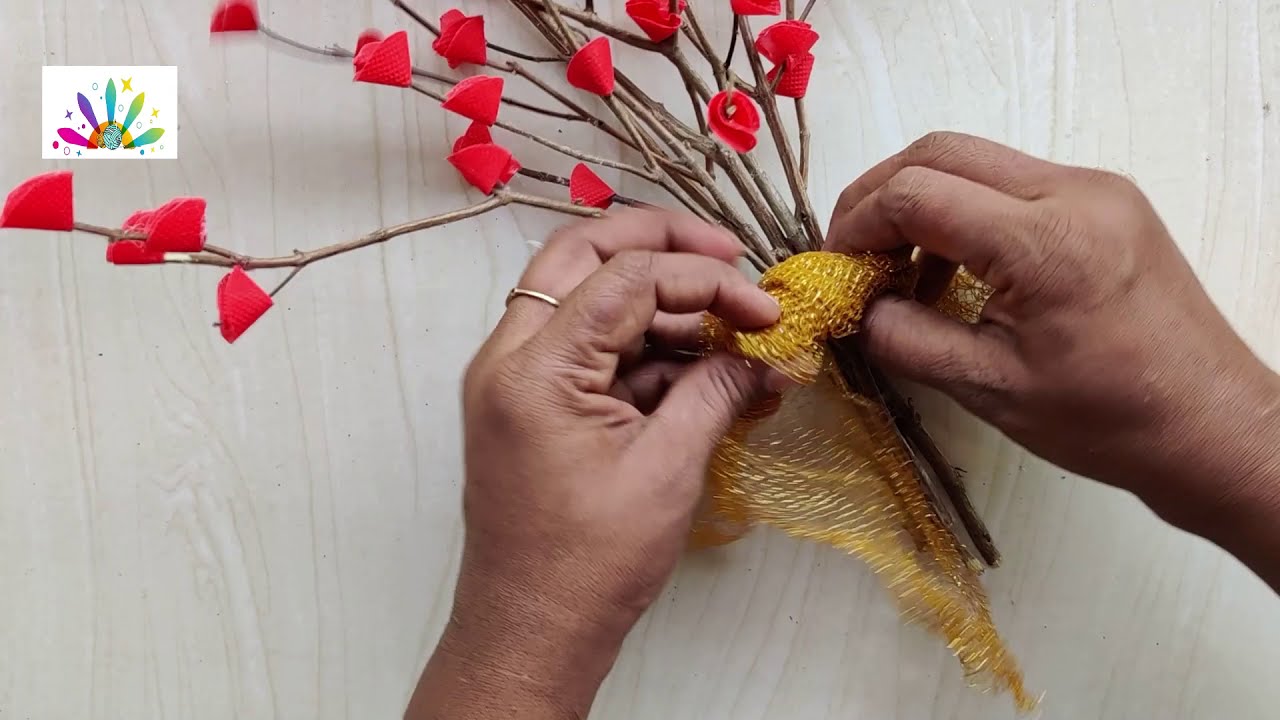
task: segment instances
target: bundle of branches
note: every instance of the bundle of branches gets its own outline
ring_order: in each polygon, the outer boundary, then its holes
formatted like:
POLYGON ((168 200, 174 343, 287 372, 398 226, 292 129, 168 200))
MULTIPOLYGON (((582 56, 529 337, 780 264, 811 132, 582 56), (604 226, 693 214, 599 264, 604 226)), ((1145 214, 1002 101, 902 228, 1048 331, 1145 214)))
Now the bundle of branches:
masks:
MULTIPOLYGON (((741 421, 713 462, 707 506, 694 536, 709 543, 733 540, 754 523, 769 523, 799 537, 818 539, 863 557, 885 577, 906 612, 943 634, 970 674, 1014 695, 1019 707, 1030 708, 1016 667, 996 635, 977 573, 1000 558, 953 468, 924 429, 911 406, 849 340, 865 304, 881 291, 912 292, 917 264, 908 256, 827 257, 807 189, 811 150, 805 103, 818 35, 807 21, 815 0, 798 11, 794 0, 730 0, 734 23, 718 48, 686 0, 627 0, 625 28, 598 14, 592 0, 574 7, 559 0, 507 0, 506 5, 542 38, 542 48, 518 50, 490 41, 483 16, 451 10, 433 21, 402 0, 389 0, 416 31, 431 34, 435 69, 412 62, 408 31, 360 33, 352 47, 308 44, 264 25, 252 0, 225 0, 213 10, 211 33, 253 35, 285 51, 350 65, 356 81, 408 89, 471 121, 446 160, 482 195, 478 202, 443 213, 384 227, 346 242, 262 258, 207 242, 202 198, 177 198, 155 209, 137 211, 116 228, 82 222, 74 217, 71 172, 52 172, 30 179, 8 195, 0 226, 92 233, 106 238, 106 260, 116 264, 183 264, 230 269, 216 290, 220 332, 232 343, 272 306, 274 297, 308 265, 415 232, 472 218, 505 206, 522 205, 583 217, 599 216, 615 204, 644 204, 616 193, 592 168, 609 168, 650 183, 687 211, 732 231, 746 245, 745 257, 783 304, 783 321, 764 335, 740 332, 709 320, 708 343, 768 361, 811 388, 741 421), (683 121, 612 60, 616 42, 666 60, 687 91, 694 122, 683 121), (545 115, 616 140, 623 158, 604 157, 521 128, 521 113, 545 115), (506 145, 495 140, 493 128, 576 160, 569 177, 523 165, 506 145), (786 190, 778 190, 756 154, 758 136, 766 129, 783 171, 786 190), (503 93, 509 78, 543 94, 541 103, 518 100, 503 93), (268 292, 249 273, 267 268, 289 268, 288 274, 268 292), (784 120, 785 99, 791 106, 796 138, 784 120), (828 318, 816 326, 796 324, 802 318, 828 318), (973 543, 976 557, 958 537, 961 532, 973 543), (834 306, 819 296, 844 298, 834 306), (557 74, 577 91, 562 89, 557 74)), ((937 305, 971 320, 988 290, 961 271, 937 305)), ((101 141, 87 150, 108 151, 101 141)))

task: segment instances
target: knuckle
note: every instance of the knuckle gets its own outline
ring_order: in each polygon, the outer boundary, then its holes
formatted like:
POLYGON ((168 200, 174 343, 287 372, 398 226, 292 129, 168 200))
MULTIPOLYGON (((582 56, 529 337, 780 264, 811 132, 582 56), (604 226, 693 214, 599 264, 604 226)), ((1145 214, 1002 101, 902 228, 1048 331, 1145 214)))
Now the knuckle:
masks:
POLYGON ((629 313, 638 312, 634 298, 652 284, 652 265, 655 257, 651 251, 628 250, 619 253, 609 260, 600 271, 607 281, 593 284, 591 294, 581 306, 579 319, 590 333, 594 334, 616 327, 626 321, 629 313))
POLYGON ((886 218, 895 223, 925 211, 928 195, 927 189, 930 183, 930 171, 920 167, 912 166, 904 168, 895 174, 882 188, 878 195, 878 208, 886 218))
POLYGON ((955 151, 958 147, 962 146, 967 136, 951 131, 931 131, 911 143, 906 149, 905 153, 909 159, 922 161, 955 151))

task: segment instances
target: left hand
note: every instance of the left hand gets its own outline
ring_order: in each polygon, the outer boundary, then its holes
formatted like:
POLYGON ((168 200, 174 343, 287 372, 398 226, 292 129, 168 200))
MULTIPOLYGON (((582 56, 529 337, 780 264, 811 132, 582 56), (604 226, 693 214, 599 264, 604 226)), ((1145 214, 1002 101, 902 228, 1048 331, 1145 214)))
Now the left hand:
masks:
POLYGON ((460 717, 480 703, 501 705, 506 715, 530 718, 586 711, 630 627, 661 591, 683 550, 714 447, 747 405, 767 391, 767 372, 726 354, 679 363, 646 350, 646 335, 658 345, 694 342, 702 313, 709 311, 744 329, 766 326, 778 320, 777 303, 733 267, 742 248, 732 236, 691 216, 645 211, 627 211, 576 224, 556 234, 530 263, 518 286, 561 299, 561 306, 518 295, 467 371, 464 389, 466 485, 464 493, 466 536, 453 616, 409 709, 460 717), (472 675, 471 699, 460 699, 445 679, 460 674, 472 675))

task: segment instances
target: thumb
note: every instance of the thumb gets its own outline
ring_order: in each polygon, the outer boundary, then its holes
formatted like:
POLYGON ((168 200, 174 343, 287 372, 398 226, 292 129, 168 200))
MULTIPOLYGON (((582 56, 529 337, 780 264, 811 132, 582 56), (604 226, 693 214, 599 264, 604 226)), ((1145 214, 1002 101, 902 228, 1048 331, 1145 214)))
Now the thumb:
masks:
POLYGON ((863 320, 861 335, 868 357, 891 373, 938 389, 968 405, 975 405, 983 391, 999 386, 1008 352, 999 339, 991 333, 990 326, 966 324, 947 317, 933 309, 914 301, 895 296, 883 296, 870 306, 863 320))
POLYGON ((651 414, 643 439, 659 456, 678 463, 702 464, 708 461, 714 447, 730 429, 734 421, 755 402, 771 390, 776 390, 776 372, 761 362, 753 362, 725 353, 718 353, 694 363, 671 387, 656 410, 651 414))

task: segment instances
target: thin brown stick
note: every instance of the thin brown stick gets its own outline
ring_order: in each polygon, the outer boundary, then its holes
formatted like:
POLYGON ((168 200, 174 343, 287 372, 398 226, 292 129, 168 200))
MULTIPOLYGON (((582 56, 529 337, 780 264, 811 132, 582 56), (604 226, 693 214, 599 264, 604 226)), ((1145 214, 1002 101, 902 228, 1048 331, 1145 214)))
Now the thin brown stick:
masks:
POLYGON ((101 236, 108 238, 109 243, 121 240, 147 240, 147 235, 132 232, 117 228, 111 228, 77 221, 72 224, 73 229, 78 231, 101 236))
MULTIPOLYGON (((759 100, 779 154, 796 207, 796 217, 805 232, 807 249, 815 250, 822 247, 823 235, 817 224, 815 215, 809 199, 806 184, 800 174, 799 167, 777 108, 776 98, 772 93, 768 93, 759 100)), ((738 33, 742 38, 745 52, 750 62, 757 84, 763 87, 767 81, 761 58, 751 39, 751 31, 746 18, 739 16, 737 20, 738 33)))
MULTIPOLYGON (((571 122, 582 122, 590 124, 621 138, 623 137, 597 117, 576 112, 568 113, 554 110, 504 96, 500 100, 505 104, 538 114, 571 122)), ((287 46, 309 54, 330 58, 349 59, 353 57, 353 53, 337 45, 322 48, 306 44, 283 35, 265 26, 259 26, 259 32, 270 39, 281 43, 287 46)), ((410 70, 414 76, 428 79, 452 87, 460 81, 429 70, 414 66, 410 70)))
POLYGON ((579 116, 585 122, 592 125, 634 149, 640 149, 634 145, 634 139, 616 129, 605 120, 596 116, 574 100, 541 79, 518 63, 511 61, 501 64, 490 62, 488 66, 514 74, 529 82, 579 116))
MULTIPOLYGON (((541 56, 533 55, 514 50, 491 42, 485 42, 488 48, 506 55, 527 61, 539 63, 560 62, 562 58, 555 56, 541 56)), ((391 0, 392 4, 404 12, 411 18, 438 38, 441 33, 440 29, 434 24, 401 0, 391 0)))
MULTIPOLYGON (((533 179, 538 181, 570 188, 571 183, 569 178, 551 173, 529 168, 522 168, 517 171, 519 175, 533 179)), ((644 207, 648 204, 615 192, 611 198, 611 202, 630 207, 644 207)))
POLYGON ((651 41, 645 36, 622 29, 604 20, 592 11, 586 11, 562 5, 554 0, 513 0, 513 2, 525 5, 552 17, 561 17, 561 24, 564 16, 570 18, 584 26, 635 47, 654 52, 661 52, 661 45, 651 41))
POLYGON ((799 170, 801 178, 807 188, 809 179, 811 144, 811 133, 809 127, 803 98, 796 98, 794 102, 795 112, 799 141, 799 170))
POLYGON ((274 297, 302 271, 304 265, 298 265, 292 269, 280 283, 268 293, 268 297, 274 297))
POLYGON ((809 0, 799 18, 802 21, 806 21, 811 12, 814 8, 817 0, 809 0))

